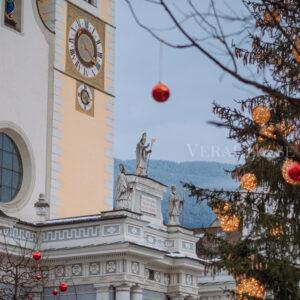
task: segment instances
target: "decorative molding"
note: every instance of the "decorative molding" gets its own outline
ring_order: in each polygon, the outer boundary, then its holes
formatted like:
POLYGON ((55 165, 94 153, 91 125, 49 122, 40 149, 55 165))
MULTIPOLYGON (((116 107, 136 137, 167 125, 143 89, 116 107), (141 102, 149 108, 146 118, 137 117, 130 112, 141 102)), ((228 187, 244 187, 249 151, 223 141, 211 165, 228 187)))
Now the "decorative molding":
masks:
POLYGON ((65 266, 61 265, 59 265, 55 267, 55 274, 57 277, 61 277, 65 276, 65 266))
POLYGON ((193 251, 194 249, 194 244, 190 242, 182 241, 182 248, 189 251, 193 251))
POLYGON ((128 227, 128 234, 136 236, 141 236, 141 232, 143 230, 139 227, 134 226, 130 225, 128 227))
POLYGON ((106 264, 106 273, 116 273, 117 268, 116 261, 107 261, 106 264))
POLYGON ((161 273, 157 271, 155 271, 154 274, 154 279, 156 282, 160 282, 161 280, 161 273))
POLYGON ((187 285, 192 286, 193 284, 193 276, 189 274, 186 274, 186 279, 185 277, 186 281, 185 279, 187 285))
POLYGON ((165 240, 165 244, 164 242, 166 248, 174 248, 175 242, 174 240, 165 240))
POLYGON ((103 235, 105 236, 109 236, 116 235, 120 234, 120 225, 107 225, 103 226, 103 235))
POLYGON ((89 274, 92 275, 99 275, 100 273, 100 263, 96 262, 93 262, 89 264, 89 274))
POLYGON ((154 236, 150 235, 146 235, 144 240, 146 240, 144 241, 148 244, 155 245, 156 243, 156 238, 154 236))
POLYGON ((4 228, 1 230, 0 231, 0 236, 3 236, 11 238, 17 240, 30 242, 35 243, 37 238, 37 234, 34 232, 30 230, 13 227, 15 228, 4 228))
POLYGON ((82 264, 76 264, 72 265, 71 269, 72 273, 72 276, 82 276, 83 270, 82 264))
POLYGON ((164 274, 164 283, 165 285, 169 285, 171 281, 171 279, 170 274, 164 274))
POLYGON ((101 234, 100 228, 99 224, 94 226, 82 227, 66 229, 56 230, 47 231, 43 232, 42 239, 43 243, 58 241, 62 241, 73 240, 90 238, 95 237, 99 237, 101 234))
POLYGON ((146 279, 150 279, 150 270, 146 268, 145 269, 144 274, 146 279))
POLYGON ((137 262, 132 262, 131 265, 131 272, 134 274, 139 274, 140 272, 140 264, 137 262))

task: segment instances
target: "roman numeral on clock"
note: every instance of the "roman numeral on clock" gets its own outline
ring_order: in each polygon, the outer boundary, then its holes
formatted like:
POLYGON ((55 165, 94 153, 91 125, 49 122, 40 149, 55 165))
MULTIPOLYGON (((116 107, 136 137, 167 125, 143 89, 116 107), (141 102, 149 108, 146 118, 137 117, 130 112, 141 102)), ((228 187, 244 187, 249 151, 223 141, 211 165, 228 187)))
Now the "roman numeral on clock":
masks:
POLYGON ((95 65, 98 71, 99 69, 100 71, 101 66, 98 62, 95 64, 95 65))

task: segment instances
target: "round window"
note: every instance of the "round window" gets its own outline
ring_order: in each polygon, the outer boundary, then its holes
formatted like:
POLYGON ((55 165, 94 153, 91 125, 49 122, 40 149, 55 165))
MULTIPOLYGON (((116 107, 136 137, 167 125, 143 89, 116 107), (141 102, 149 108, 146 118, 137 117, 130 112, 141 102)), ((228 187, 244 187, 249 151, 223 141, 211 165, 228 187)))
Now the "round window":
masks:
POLYGON ((14 142, 9 136, 2 132, 0 132, 0 203, 5 203, 9 202, 14 199, 20 188, 22 183, 23 171, 22 163, 20 154, 18 148, 14 142))

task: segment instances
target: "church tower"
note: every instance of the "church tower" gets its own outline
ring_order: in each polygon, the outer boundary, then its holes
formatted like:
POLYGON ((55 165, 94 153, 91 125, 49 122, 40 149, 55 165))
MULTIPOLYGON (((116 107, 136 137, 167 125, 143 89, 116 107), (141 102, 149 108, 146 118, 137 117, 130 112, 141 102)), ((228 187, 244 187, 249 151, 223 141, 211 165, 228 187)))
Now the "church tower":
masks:
POLYGON ((0 210, 11 216, 30 221, 38 220, 35 206, 40 194, 44 194, 49 206, 48 219, 95 214, 112 207, 114 79, 114 36, 115 32, 114 19, 114 0, 1 0, 0 48, 1 64, 0 72, 1 102, 0 117, 0 210))

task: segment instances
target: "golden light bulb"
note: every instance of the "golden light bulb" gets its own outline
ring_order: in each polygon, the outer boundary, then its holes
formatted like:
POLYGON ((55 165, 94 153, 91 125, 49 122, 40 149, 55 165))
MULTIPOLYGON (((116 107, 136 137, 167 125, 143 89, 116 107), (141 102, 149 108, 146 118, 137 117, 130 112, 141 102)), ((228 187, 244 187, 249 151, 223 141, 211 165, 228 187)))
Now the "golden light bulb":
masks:
POLYGON ((213 211, 217 216, 225 214, 228 210, 229 210, 230 206, 228 202, 222 202, 224 203, 219 203, 215 206, 213 207, 213 211))
POLYGON ((256 106, 252 111, 252 118, 255 123, 259 125, 263 125, 267 123, 270 119, 271 117, 271 113, 269 109, 267 107, 263 106, 259 105, 261 106, 256 106))
POLYGON ((280 23, 281 19, 281 15, 279 10, 276 10, 272 11, 266 11, 264 15, 264 24, 267 25, 273 26, 280 23))
POLYGON ((269 126, 262 127, 259 132, 259 133, 262 138, 266 138, 275 139, 276 137, 275 133, 274 135, 275 127, 273 125, 269 125, 269 126))
POLYGON ((219 216, 220 224, 221 227, 224 232, 233 232, 238 230, 239 228, 240 222, 239 218, 235 215, 226 215, 224 216, 219 216))
POLYGON ((257 186, 257 179, 255 175, 256 174, 251 173, 247 173, 243 175, 240 181, 241 187, 246 190, 249 191, 250 191, 254 190, 257 186))
POLYGON ((299 63, 300 63, 300 38, 297 38, 296 42, 295 43, 295 47, 293 47, 292 51, 292 55, 295 60, 299 63))
POLYGON ((290 123, 286 121, 282 121, 281 123, 276 124, 276 129, 279 130, 282 135, 286 137, 287 136, 292 133, 295 129, 296 128, 295 125, 290 123))
POLYGON ((281 225, 271 228, 269 232, 271 236, 276 237, 283 235, 284 231, 282 226, 281 225))
POLYGON ((251 297, 255 297, 259 299, 264 299, 265 295, 265 289, 263 285, 256 279, 252 277, 248 278, 246 278, 241 280, 239 284, 237 284, 236 289, 237 299, 242 300, 243 298, 243 300, 247 299, 247 296, 251 297))

